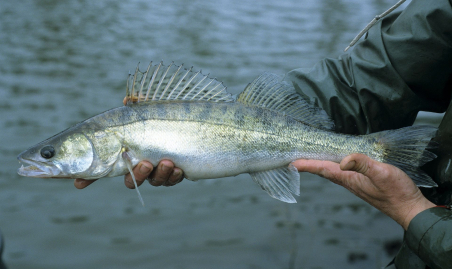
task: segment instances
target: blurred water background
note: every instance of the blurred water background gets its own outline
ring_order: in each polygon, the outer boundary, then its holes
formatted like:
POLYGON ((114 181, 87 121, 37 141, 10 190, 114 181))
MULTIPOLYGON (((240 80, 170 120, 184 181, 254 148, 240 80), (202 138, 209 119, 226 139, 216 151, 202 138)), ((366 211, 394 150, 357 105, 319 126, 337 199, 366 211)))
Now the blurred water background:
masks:
MULTIPOLYGON (((246 175, 233 178, 192 182, 186 181, 172 188, 144 186, 140 189, 147 206, 142 208, 135 191, 125 188, 122 178, 103 179, 83 190, 74 189, 72 180, 25 178, 16 175, 18 153, 79 121, 122 104, 128 72, 134 70, 139 61, 143 70, 150 60, 191 64, 223 82, 231 92, 238 93, 261 72, 268 71, 281 75, 295 68, 312 66, 323 57, 337 57, 359 31, 375 16, 393 5, 396 0, 301 0, 273 1, 219 0, 215 1, 185 0, 150 1, 141 0, 113 1, 1 0, 0 5, 0 227, 6 239, 4 259, 9 268, 313 268, 380 268, 390 261, 401 239, 402 229, 391 220, 345 190, 323 179, 306 174, 302 174, 301 193, 297 204, 285 204, 269 197, 246 175)), ((437 124, 441 116, 423 113, 419 119, 425 123, 437 124)))

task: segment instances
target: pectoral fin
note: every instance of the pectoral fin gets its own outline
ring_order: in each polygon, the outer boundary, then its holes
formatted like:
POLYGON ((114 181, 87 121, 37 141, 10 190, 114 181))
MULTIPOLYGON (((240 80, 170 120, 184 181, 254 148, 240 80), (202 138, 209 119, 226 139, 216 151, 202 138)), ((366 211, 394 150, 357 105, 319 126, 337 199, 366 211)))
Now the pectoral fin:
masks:
POLYGON ((133 172, 132 167, 131 159, 129 155, 125 150, 122 154, 122 157, 125 162, 130 173, 132 177, 135 188, 138 194, 140 200, 143 206, 145 206, 145 205, 140 192, 137 185, 135 177, 133 172))
POLYGON ((296 203, 296 199, 291 194, 300 195, 300 179, 299 174, 296 168, 291 164, 289 166, 271 170, 259 172, 251 173, 250 174, 253 180, 264 190, 272 197, 287 203, 296 203))

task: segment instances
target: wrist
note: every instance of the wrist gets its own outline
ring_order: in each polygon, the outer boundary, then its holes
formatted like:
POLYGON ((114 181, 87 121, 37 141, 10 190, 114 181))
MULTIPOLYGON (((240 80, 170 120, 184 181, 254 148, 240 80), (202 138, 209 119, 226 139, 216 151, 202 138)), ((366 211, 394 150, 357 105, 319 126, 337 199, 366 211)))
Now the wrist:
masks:
POLYGON ((404 229, 405 230, 407 230, 409 225, 411 221, 415 216, 423 211, 437 206, 424 197, 421 198, 424 198, 415 203, 415 204, 409 211, 406 215, 403 221, 400 223, 404 229))

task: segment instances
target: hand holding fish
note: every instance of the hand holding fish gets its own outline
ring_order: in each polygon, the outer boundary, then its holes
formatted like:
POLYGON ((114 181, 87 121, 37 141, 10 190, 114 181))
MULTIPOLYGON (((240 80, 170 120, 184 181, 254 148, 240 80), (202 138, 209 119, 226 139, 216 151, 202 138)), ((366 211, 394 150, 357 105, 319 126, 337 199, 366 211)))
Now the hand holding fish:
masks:
POLYGON ((343 159, 340 164, 328 161, 308 160, 297 160, 292 163, 300 172, 309 172, 323 177, 333 182, 346 188, 357 196, 384 213, 396 221, 406 230, 411 220, 420 212, 436 206, 425 198, 419 189, 409 177, 403 171, 396 167, 388 164, 378 162, 362 154, 352 154, 343 159))
MULTIPOLYGON (((173 162, 166 160, 162 160, 159 164, 155 170, 150 162, 144 161, 140 162, 133 170, 136 180, 137 185, 140 186, 147 178, 150 184, 154 186, 172 186, 179 183, 183 180, 183 173, 181 169, 174 166, 173 162)), ((83 189, 91 184, 97 180, 87 180, 78 178, 74 180, 74 186, 78 189, 83 189)), ((134 189, 135 187, 131 176, 128 172, 124 177, 124 182, 126 186, 130 189, 134 189)))

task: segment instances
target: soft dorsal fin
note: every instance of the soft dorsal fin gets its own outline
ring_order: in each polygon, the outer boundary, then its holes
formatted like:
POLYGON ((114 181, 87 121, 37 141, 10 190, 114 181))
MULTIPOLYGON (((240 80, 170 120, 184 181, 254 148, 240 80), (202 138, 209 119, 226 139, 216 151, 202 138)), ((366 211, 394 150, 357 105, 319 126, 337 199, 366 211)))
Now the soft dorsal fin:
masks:
POLYGON ((192 71, 193 67, 189 69, 183 68, 183 65, 178 66, 173 63, 166 67, 161 63, 154 65, 151 62, 145 72, 140 72, 138 65, 133 76, 129 75, 127 83, 127 105, 138 102, 173 100, 199 101, 201 100, 205 101, 220 102, 218 101, 229 102, 234 101, 233 97, 226 91, 226 87, 220 82, 215 79, 209 78, 208 75, 203 75, 200 71, 196 72, 192 71))
POLYGON ((288 115, 297 120, 308 124, 315 127, 327 130, 332 130, 334 127, 334 123, 328 116, 325 111, 317 107, 310 103, 297 93, 293 87, 287 83, 280 80, 279 76, 269 73, 263 73, 247 86, 243 92, 238 97, 237 101, 246 104, 254 105, 262 107, 288 115))

